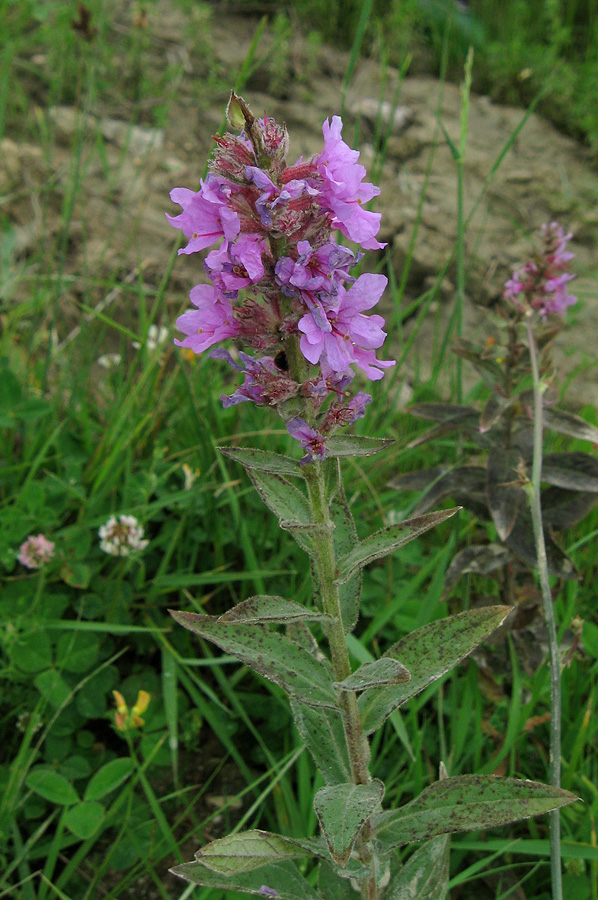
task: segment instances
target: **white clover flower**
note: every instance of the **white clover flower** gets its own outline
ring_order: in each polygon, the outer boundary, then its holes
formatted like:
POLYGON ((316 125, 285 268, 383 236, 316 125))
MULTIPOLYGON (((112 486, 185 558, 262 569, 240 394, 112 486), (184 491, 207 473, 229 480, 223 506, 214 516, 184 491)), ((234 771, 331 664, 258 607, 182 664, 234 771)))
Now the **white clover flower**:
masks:
MULTIPOLYGON (((159 326, 152 324, 148 330, 146 341, 146 346, 148 351, 152 351, 165 342, 169 335, 169 329, 164 326, 159 326)), ((135 341, 131 344, 135 349, 139 349, 142 346, 140 342, 135 341)))
POLYGON ((98 365, 107 370, 114 368, 120 365, 122 358, 121 354, 115 353, 108 353, 110 354, 105 354, 99 357, 97 360, 98 365))
POLYGON ((134 516, 124 514, 117 517, 113 515, 99 528, 100 547, 104 552, 110 555, 123 557, 146 548, 149 542, 144 536, 144 529, 134 516))

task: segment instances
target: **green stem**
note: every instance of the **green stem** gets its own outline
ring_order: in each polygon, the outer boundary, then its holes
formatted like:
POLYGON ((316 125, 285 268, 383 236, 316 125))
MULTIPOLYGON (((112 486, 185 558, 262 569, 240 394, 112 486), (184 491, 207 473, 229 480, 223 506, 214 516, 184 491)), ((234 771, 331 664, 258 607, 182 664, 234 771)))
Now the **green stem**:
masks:
MULTIPOLYGON (((330 506, 324 467, 320 460, 305 465, 304 471, 312 513, 312 521, 320 527, 314 546, 314 564, 320 592, 321 608, 332 619, 326 630, 336 682, 341 682, 352 673, 342 616, 339 589, 335 583, 336 563, 333 539, 334 525, 330 513, 330 506)), ((367 784, 370 780, 368 768, 369 748, 361 726, 356 692, 344 691, 339 694, 339 704, 342 714, 354 784, 367 784)), ((363 900, 377 900, 377 888, 372 855, 369 845, 372 829, 367 821, 357 841, 361 861, 371 866, 371 875, 363 885, 361 891, 363 900)), ((297 338, 288 341, 287 354, 290 372, 298 382, 304 382, 308 375, 306 362, 300 352, 297 338)), ((304 419, 312 426, 316 423, 313 401, 305 399, 304 419)))
MULTIPOLYGON (((536 345, 533 333, 530 313, 527 318, 527 332, 533 381, 533 443, 532 486, 530 504, 545 622, 549 641, 551 710, 550 727, 549 770, 550 784, 556 788, 560 787, 561 699, 559 647, 549 577, 541 508, 541 484, 543 441, 543 404, 536 345)), ((559 809, 550 812, 550 842, 552 894, 553 900, 562 900, 562 887, 559 809)))

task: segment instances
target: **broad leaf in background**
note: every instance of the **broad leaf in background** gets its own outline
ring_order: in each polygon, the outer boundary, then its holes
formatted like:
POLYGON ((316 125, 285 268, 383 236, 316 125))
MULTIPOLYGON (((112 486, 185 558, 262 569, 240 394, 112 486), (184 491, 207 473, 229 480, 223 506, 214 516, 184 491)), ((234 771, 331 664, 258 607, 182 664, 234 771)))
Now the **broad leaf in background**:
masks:
POLYGON ((374 817, 373 823, 377 837, 383 850, 390 850, 395 847, 444 834, 490 828, 542 814, 574 802, 577 798, 567 791, 534 782, 489 776, 466 775, 441 780, 433 784, 414 800, 400 809, 384 812, 374 817))
POLYGON ((283 476, 289 476, 304 477, 302 468, 299 462, 276 453, 252 448, 224 447, 218 447, 221 453, 231 459, 240 463, 248 470, 253 470, 283 476))
POLYGON ((307 706, 291 697, 290 702, 296 726, 300 736, 312 756, 326 784, 342 784, 351 780, 352 774, 342 717, 340 710, 331 708, 307 706))
POLYGON ((412 633, 391 647, 384 656, 399 660, 407 668, 411 677, 406 684, 371 688, 362 694, 358 702, 364 731, 368 734, 378 729, 390 713, 446 673, 469 654, 499 626, 510 612, 511 607, 489 607, 462 613, 452 617, 434 622, 412 633))
POLYGON ((561 453, 544 454, 542 468, 542 480, 552 485, 573 491, 587 491, 591 493, 598 493, 598 459, 582 452, 565 452, 561 453))
POLYGON ((333 859, 341 865, 346 863, 357 838, 366 821, 379 809, 384 793, 384 784, 376 779, 366 785, 349 783, 326 786, 317 792, 314 799, 314 807, 323 833, 333 859))
POLYGON ((385 900, 445 900, 448 896, 449 870, 449 850, 450 838, 446 835, 441 835, 419 847, 402 868, 391 879, 385 895, 385 900))
MULTIPOLYGON (((534 538, 532 522, 529 508, 525 508, 520 513, 506 542, 507 545, 515 555, 533 569, 537 568, 537 552, 534 538)), ((579 574, 570 558, 555 541, 549 531, 545 527, 544 535, 548 568, 549 573, 567 579, 574 579, 579 578, 579 574)), ((550 503, 545 502, 548 491, 543 494, 542 504, 544 524, 550 523, 550 503)), ((550 490, 560 490, 555 488, 550 490)), ((585 495, 581 495, 583 500, 585 495)))
POLYGON ((223 623, 217 618, 194 613, 170 611, 174 619, 185 627, 217 645, 225 652, 235 656, 263 676, 283 687, 287 692, 298 697, 309 705, 337 707, 336 695, 332 684, 331 667, 316 659, 302 647, 281 634, 268 631, 263 626, 238 623, 223 623))
POLYGON ((311 858, 313 854, 299 842, 258 829, 227 836, 210 842, 195 854, 197 861, 214 872, 224 875, 233 875, 244 872, 248 872, 278 860, 298 858, 311 858))
POLYGON ((390 553, 429 530, 429 529, 453 516, 460 508, 454 508, 449 510, 441 511, 409 519, 373 534, 363 540, 353 549, 338 561, 338 572, 336 580, 336 584, 342 584, 347 581, 356 570, 390 553))
POLYGON ((506 541, 511 533, 520 510, 526 503, 526 498, 521 485, 521 475, 516 471, 523 463, 520 453, 515 450, 510 450, 500 447, 494 447, 489 451, 487 466, 487 493, 488 503, 496 529, 501 540, 506 541))
POLYGON ((543 422, 545 427, 556 432, 593 443, 598 443, 598 427, 590 424, 580 417, 572 413, 550 408, 551 407, 544 407, 543 412, 543 422))
POLYGON ((195 884, 227 891, 236 891, 279 900, 321 900, 315 890, 300 873, 292 861, 284 861, 265 865, 248 872, 232 872, 225 874, 214 872, 198 862, 193 862, 177 866, 170 870, 173 874, 195 884))

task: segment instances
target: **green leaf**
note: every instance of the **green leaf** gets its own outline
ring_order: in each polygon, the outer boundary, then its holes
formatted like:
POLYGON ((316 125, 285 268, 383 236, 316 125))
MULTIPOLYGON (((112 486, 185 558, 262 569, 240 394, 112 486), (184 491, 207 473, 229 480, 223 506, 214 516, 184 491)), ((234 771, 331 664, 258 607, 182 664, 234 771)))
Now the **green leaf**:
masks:
POLYGON ((314 807, 323 833, 333 859, 342 866, 346 863, 357 838, 366 821, 379 809, 384 793, 384 784, 376 779, 366 785, 349 783, 325 786, 316 793, 314 800, 314 807))
POLYGON ((336 584, 342 584, 347 581, 356 570, 390 553, 429 530, 429 529, 453 516, 461 507, 431 513, 413 518, 387 528, 373 534, 359 543, 356 547, 339 560, 336 584))
POLYGON ((32 769, 27 776, 25 783, 30 790, 47 800, 58 805, 71 805, 79 802, 79 797, 74 787, 64 776, 53 770, 40 766, 32 769))
POLYGON ((20 636, 10 648, 10 656, 13 663, 24 672, 39 672, 49 667, 52 663, 52 652, 50 640, 46 631, 39 630, 20 636))
MULTIPOLYGON (((358 542, 356 527, 346 499, 339 468, 337 472, 337 489, 330 503, 330 514, 335 527, 333 534, 333 541, 335 556, 337 560, 347 555, 358 542)), ((339 586, 339 595, 344 631, 350 633, 357 623, 361 593, 362 581, 361 569, 359 569, 345 583, 339 586)))
POLYGON ((251 470, 249 475, 258 493, 264 502, 278 518, 280 527, 291 532, 301 547, 310 555, 313 551, 313 536, 325 527, 312 522, 311 509, 307 498, 304 493, 291 484, 279 475, 264 473, 251 470))
POLYGON ((225 875, 250 871, 278 860, 297 858, 310 858, 314 855, 310 850, 289 838, 259 830, 250 830, 212 841, 195 854, 197 861, 212 871, 225 875))
POLYGON ((306 704, 336 708, 337 701, 332 682, 331 667, 314 658, 310 653, 283 635, 269 631, 258 625, 223 623, 216 618, 194 613, 170 611, 171 615, 180 624, 220 647, 226 653, 230 653, 263 676, 283 687, 287 692, 298 697, 306 704))
POLYGON ((400 871, 396 873, 389 883, 385 896, 387 900, 445 900, 448 896, 449 872, 449 838, 445 834, 427 842, 414 853, 400 871))
POLYGON ((104 820, 105 814, 104 808, 99 802, 92 800, 86 800, 70 808, 67 812, 65 818, 65 822, 68 829, 77 837, 83 840, 90 838, 98 829, 104 820))
POLYGON ((67 701, 72 692, 70 687, 56 670, 52 669, 48 669, 38 675, 35 679, 34 684, 46 700, 57 708, 67 701))
POLYGON ((395 441, 388 439, 381 439, 355 435, 343 434, 335 434, 326 439, 326 455, 331 458, 356 457, 371 456, 383 450, 392 445, 395 441))
POLYGON ((279 475, 268 474, 254 471, 249 471, 250 476, 258 493, 264 502, 278 518, 282 527, 295 526, 307 526, 311 524, 311 512, 307 496, 279 475))
POLYGON ((430 684, 445 674, 470 653, 500 625, 511 611, 510 607, 495 606, 465 612, 452 617, 434 622, 417 630, 394 645, 386 652, 385 657, 397 659, 405 665, 411 677, 407 684, 369 689, 362 694, 358 701, 363 727, 367 735, 378 729, 392 711, 423 690, 430 684))
POLYGON ((291 459, 279 454, 252 448, 219 447, 220 452, 229 458, 242 464, 246 469, 283 476, 294 476, 305 477, 302 468, 298 461, 291 459))
POLYGON ((222 623, 238 622, 249 623, 285 622, 302 620, 309 621, 330 621, 330 617, 313 609, 307 609, 300 604, 277 596, 257 595, 240 603, 219 617, 218 621, 222 623))
POLYGON ((331 864, 325 861, 321 861, 318 870, 318 885, 320 896, 329 900, 356 900, 357 896, 350 883, 346 878, 342 878, 335 870, 331 864))
POLYGON ((569 792, 535 782, 489 776, 467 775, 440 780, 427 788, 419 797, 400 809, 381 813, 374 821, 375 831, 383 852, 408 843, 430 839, 442 834, 490 828, 542 814, 574 802, 577 798, 569 792))
POLYGON ((128 757, 114 759, 107 763, 98 770, 90 780, 85 791, 85 800, 92 800, 96 801, 101 799, 122 784, 130 776, 134 769, 134 764, 132 759, 128 757))
POLYGON ((351 780, 352 774, 342 715, 339 709, 308 706, 291 697, 291 706, 296 726, 300 736, 312 756, 317 767, 326 783, 331 784, 345 783, 351 780))
POLYGON ((272 897, 278 900, 321 900, 314 889, 300 873, 292 861, 283 861, 262 866, 249 872, 234 872, 224 875, 210 870, 198 862, 192 862, 178 866, 170 870, 175 875, 194 884, 223 890, 227 896, 229 891, 236 891, 266 897, 272 897))
POLYGON ((64 582, 72 587, 83 589, 88 587, 93 573, 91 567, 81 562, 71 561, 63 565, 60 571, 60 576, 64 582))
POLYGON ((89 670, 97 660, 99 655, 100 635, 73 631, 62 634, 57 642, 56 657, 64 671, 77 674, 89 670))
POLYGON ((410 672, 397 660, 384 657, 373 662, 364 663, 353 673, 335 686, 343 690, 362 691, 368 688, 381 685, 393 685, 407 683, 410 679, 410 672))

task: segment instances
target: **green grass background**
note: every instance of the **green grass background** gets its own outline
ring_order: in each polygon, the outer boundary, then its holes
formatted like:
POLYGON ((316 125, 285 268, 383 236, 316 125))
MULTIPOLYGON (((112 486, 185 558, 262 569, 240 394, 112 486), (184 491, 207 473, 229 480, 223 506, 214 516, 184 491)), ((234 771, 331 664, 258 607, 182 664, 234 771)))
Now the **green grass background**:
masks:
MULTIPOLYGON (((218 396, 231 385, 225 367, 204 357, 190 360, 168 343, 151 350, 145 342, 151 323, 169 324, 166 298, 177 291, 174 250, 153 281, 137 271, 128 281, 119 270, 102 279, 69 269, 75 208, 85 203, 85 170, 90 154, 102 164, 103 139, 74 131, 66 193, 48 183, 35 195, 41 227, 34 249, 20 255, 9 190, 0 199, 0 612, 2 655, 0 711, 0 896, 25 900, 151 897, 214 897, 219 893, 187 889, 165 874, 169 865, 190 858, 200 842, 235 828, 261 826, 298 836, 314 832, 314 770, 298 741, 283 693, 171 624, 167 607, 220 612, 254 593, 280 593, 301 601, 311 596, 305 560, 257 498, 243 472, 215 451, 218 445, 236 443, 294 453, 276 417, 248 404, 224 411, 218 396), (97 530, 112 512, 136 515, 151 543, 139 558, 117 560, 100 552, 97 530), (141 688, 153 694, 144 729, 126 738, 113 728, 113 688, 132 704, 141 688), (16 565, 15 551, 28 534, 41 532, 57 543, 58 560, 38 574, 16 565), (124 364, 106 372, 97 367, 99 349, 122 353, 124 364), (74 312, 62 300, 75 278, 81 287, 74 312), (183 463, 199 474, 191 490, 185 490, 183 463), (99 311, 93 307, 117 288, 118 302, 99 311), (64 343, 74 317, 81 329, 64 343)), ((533 2, 477 0, 468 7, 431 0, 397 2, 304 0, 286 5, 238 1, 232 9, 266 16, 246 20, 257 36, 268 28, 281 49, 291 27, 301 27, 314 49, 327 40, 347 47, 347 81, 361 52, 385 65, 404 65, 462 80, 467 48, 474 45, 473 87, 527 106, 544 88, 541 109, 570 133, 597 148, 598 2, 533 2)), ((71 22, 83 21, 75 3, 0 2, 0 139, 31 142, 49 160, 59 140, 45 111, 57 103, 166 129, 175 108, 177 88, 188 76, 184 57, 153 59, 151 33, 143 19, 159 13, 155 4, 90 1, 90 41, 71 22)), ((389 801, 403 803, 435 779, 442 758, 452 774, 493 772, 545 780, 548 724, 524 727, 549 709, 549 677, 545 664, 531 675, 512 644, 488 683, 470 661, 394 715, 375 740, 375 774, 386 781, 389 801)), ((563 785, 584 799, 562 812, 566 895, 581 900, 598 898, 596 673, 598 669, 598 631, 595 605, 597 516, 592 514, 565 542, 584 578, 563 588, 555 606, 563 629, 575 615, 584 617, 584 654, 564 672, 563 785)), ((366 573, 361 623, 349 646, 357 665, 416 628, 445 615, 442 578, 452 555, 479 527, 463 515, 366 573)), ((405 513, 411 500, 387 487, 392 475, 455 456, 454 443, 407 450, 420 426, 398 407, 400 372, 375 386, 375 399, 358 431, 397 440, 384 457, 346 465, 346 488, 362 536, 405 513)), ((533 900, 549 897, 547 822, 533 820, 500 833, 455 837, 452 856, 453 889, 457 897, 506 897, 517 882, 533 900)), ((228 87, 247 88, 258 43, 233 73, 210 64, 210 20, 217 7, 178 0, 189 21, 180 43, 206 60, 206 75, 191 86, 203 105, 228 87)), ((458 304, 437 372, 453 367, 454 400, 461 397, 459 370, 450 357, 450 341, 461 326, 458 304)), ((492 585, 468 580, 453 595, 451 609, 461 610, 492 585)), ((407 310, 402 303, 404 284, 393 284, 393 328, 410 312, 427 310, 432 294, 407 310)), ((441 390, 435 381, 414 385, 414 400, 435 399, 441 390)), ((462 238, 454 248, 462 278, 466 277, 462 238)))

